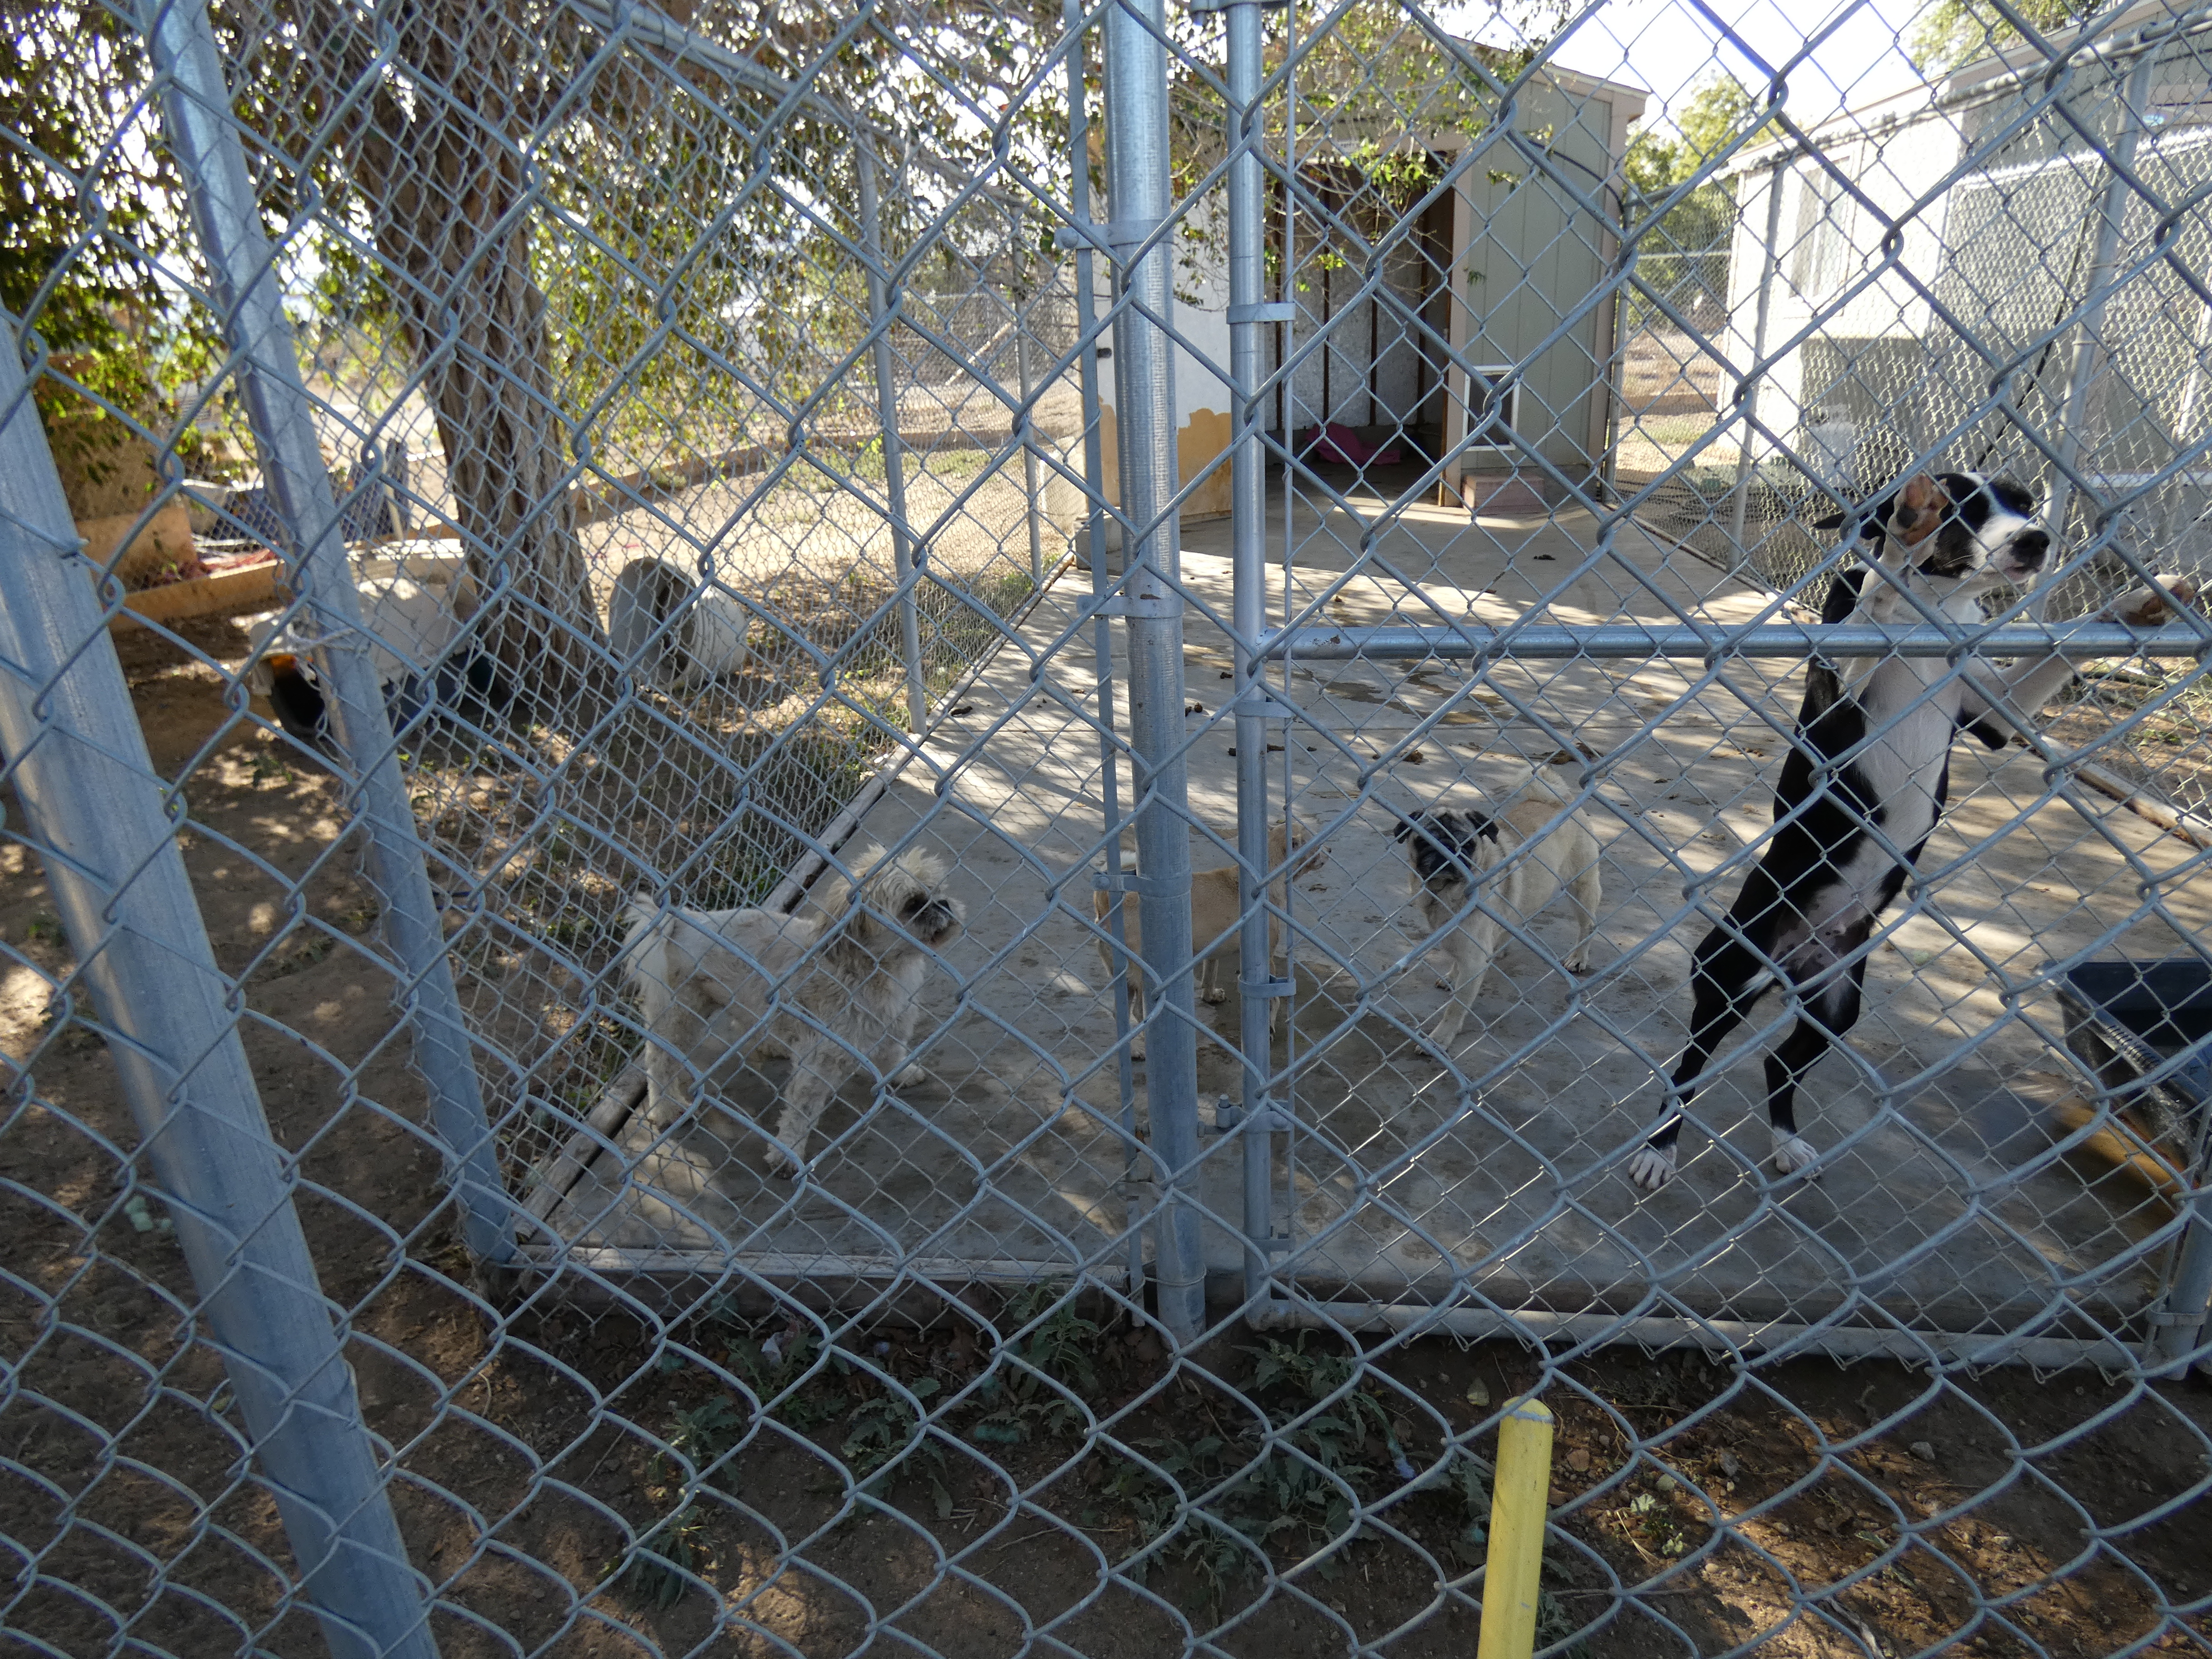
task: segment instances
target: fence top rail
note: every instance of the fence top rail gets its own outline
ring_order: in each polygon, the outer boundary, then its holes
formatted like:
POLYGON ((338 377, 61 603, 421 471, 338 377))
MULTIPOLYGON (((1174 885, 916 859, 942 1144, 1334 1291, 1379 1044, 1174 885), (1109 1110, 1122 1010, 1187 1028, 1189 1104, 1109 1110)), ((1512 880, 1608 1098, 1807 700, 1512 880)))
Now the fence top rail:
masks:
POLYGON ((2145 629, 2087 621, 2044 624, 2014 623, 1978 630, 1850 624, 1761 623, 1741 628, 1613 624, 1582 627, 1563 625, 1311 627, 1274 630, 1261 640, 1258 651, 1266 658, 1318 660, 1505 658, 1637 659, 1662 658, 1942 656, 1974 654, 2027 656, 2054 652, 2081 658, 2124 657, 2196 659, 2212 653, 2212 634, 2182 627, 2145 629))

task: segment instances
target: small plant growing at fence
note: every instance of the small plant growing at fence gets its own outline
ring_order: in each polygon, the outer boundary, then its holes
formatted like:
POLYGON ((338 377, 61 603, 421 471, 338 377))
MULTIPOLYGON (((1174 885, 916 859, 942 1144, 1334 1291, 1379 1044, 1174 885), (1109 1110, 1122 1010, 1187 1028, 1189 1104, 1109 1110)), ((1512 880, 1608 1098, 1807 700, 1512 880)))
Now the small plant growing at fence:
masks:
POLYGON ((1636 1492, 1616 1514, 1624 1532, 1647 1551, 1663 1557, 1674 1558, 1686 1554, 1692 1547, 1691 1540, 1669 1499, 1678 1485, 1671 1476, 1659 1476, 1653 1483, 1654 1490, 1636 1492))
POLYGON ((1218 1486, 1231 1466, 1224 1455, 1228 1443, 1220 1436, 1206 1436, 1188 1443, 1171 1438, 1152 1438, 1137 1443, 1152 1458, 1152 1468, 1130 1461, 1119 1463, 1104 1483, 1103 1494, 1127 1505, 1137 1532, 1136 1542, 1122 1565, 1133 1582, 1145 1583, 1155 1562, 1178 1567, 1193 1575, 1199 1605, 1218 1606, 1233 1584, 1248 1576, 1253 1564, 1236 1535, 1201 1506, 1185 1507, 1187 1495, 1218 1486), (1165 1547, 1152 1550, 1164 1538, 1165 1547))
POLYGON ((1454 1454, 1448 1467, 1448 1485, 1462 1506, 1466 1522, 1453 1542, 1453 1552, 1462 1563, 1471 1566, 1482 1563, 1488 1538, 1487 1523, 1492 1502, 1491 1467, 1486 1462, 1462 1450, 1454 1454))
POLYGON ((970 1431, 978 1443, 1011 1444, 1027 1441, 1038 1432, 1054 1437, 1079 1431, 1085 1414, 1075 1395, 1087 1395, 1098 1386, 1093 1354, 1099 1327, 1078 1313, 1065 1287, 1036 1285, 1026 1288, 1009 1303, 1005 1319, 1017 1329, 1036 1322, 1030 1334, 1006 1346, 1004 1358, 978 1382, 977 1395, 988 1408, 970 1431))
POLYGON ((728 1397, 718 1395, 698 1406, 678 1413, 659 1449, 656 1450, 647 1466, 652 1477, 664 1480, 688 1466, 691 1474, 684 1477, 687 1481, 694 1475, 702 1484, 708 1483, 719 1461, 736 1442, 744 1427, 744 1417, 728 1397))
MULTIPOLYGON (((842 1414, 845 1404, 825 1391, 804 1386, 822 1351, 820 1340, 811 1330, 779 1333, 757 1344, 744 1340, 732 1346, 729 1356, 765 1409, 787 1425, 805 1434, 842 1414)), ((850 1364, 832 1350, 829 1356, 830 1368, 840 1376, 850 1373, 850 1364)))
POLYGON ((623 1594, 638 1605, 665 1611, 681 1599, 692 1580, 713 1565, 706 1534, 709 1519, 695 1503, 680 1509, 641 1538, 619 1579, 623 1594))
MULTIPOLYGON (((1217 1606, 1236 1584, 1249 1581, 1269 1552, 1289 1549, 1305 1554, 1347 1540, 1354 1529, 1353 1507, 1415 1477, 1382 1401, 1359 1382, 1363 1371, 1356 1357, 1327 1352, 1302 1333, 1288 1341, 1274 1338, 1251 1350, 1255 1373, 1243 1393, 1262 1409, 1267 1427, 1235 1437, 1162 1437, 1137 1442, 1152 1462, 1119 1462, 1102 1484, 1101 1498, 1124 1504, 1138 1534, 1131 1556, 1151 1554, 1127 1569, 1140 1581, 1154 1562, 1188 1571, 1199 1601, 1217 1606)), ((1462 1560, 1480 1561, 1489 1504, 1489 1465, 1463 1450, 1454 1455, 1441 1476, 1422 1484, 1449 1491, 1464 1510, 1464 1525, 1455 1547, 1462 1560)), ((1340 1554, 1326 1557, 1316 1570, 1326 1579, 1342 1571, 1340 1554)))
MULTIPOLYGON (((953 1511, 952 1498, 944 1478, 945 1462, 942 1449, 927 1438, 914 1409, 897 1395, 888 1391, 854 1407, 840 1454, 865 1492, 880 1497, 901 1476, 919 1476, 928 1487, 938 1519, 947 1519, 953 1511), (894 1468, 889 1467, 903 1454, 909 1454, 894 1468)), ((941 1389, 937 1379, 924 1377, 907 1386, 915 1400, 925 1403, 941 1389)))
POLYGON ((1266 1412, 1271 1427, 1261 1462, 1229 1490, 1239 1515, 1232 1523, 1262 1546, 1288 1533, 1310 1547, 1343 1535, 1352 1525, 1352 1491, 1361 1476, 1380 1474, 1381 1465, 1367 1455, 1370 1440, 1380 1439, 1393 1466, 1404 1464, 1382 1402, 1358 1383, 1360 1365, 1353 1356, 1316 1352, 1302 1331, 1289 1343, 1274 1338, 1251 1352, 1255 1360, 1250 1391, 1266 1412))
MULTIPOLYGON (((1568 1639, 1583 1627, 1580 1620, 1559 1596, 1547 1589, 1539 1589, 1534 1646, 1540 1651, 1568 1639)), ((1565 1650, 1565 1659, 1585 1659, 1589 1650, 1586 1641, 1577 1641, 1565 1650)))

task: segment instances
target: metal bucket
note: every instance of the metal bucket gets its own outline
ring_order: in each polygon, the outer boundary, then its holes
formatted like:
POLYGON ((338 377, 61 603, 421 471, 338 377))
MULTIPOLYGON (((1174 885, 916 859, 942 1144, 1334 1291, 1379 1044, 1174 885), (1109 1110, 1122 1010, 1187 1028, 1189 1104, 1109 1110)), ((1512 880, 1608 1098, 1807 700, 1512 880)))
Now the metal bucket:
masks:
POLYGON ((2202 1135, 2206 1103, 2212 1099, 2212 967, 2191 957, 2151 961, 2093 961, 2069 969, 2057 987, 2069 1047, 2105 1084, 2148 1115, 2163 1138, 2186 1147, 2202 1135))

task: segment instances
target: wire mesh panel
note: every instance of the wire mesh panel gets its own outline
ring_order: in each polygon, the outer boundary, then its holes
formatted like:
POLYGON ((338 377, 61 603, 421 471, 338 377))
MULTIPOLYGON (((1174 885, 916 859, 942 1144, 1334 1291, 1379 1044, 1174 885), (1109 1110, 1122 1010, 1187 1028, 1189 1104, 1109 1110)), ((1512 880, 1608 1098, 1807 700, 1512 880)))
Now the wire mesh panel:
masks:
POLYGON ((1698 6, 784 7, 40 2, 19 8, 1 71, 0 747, 5 747, 5 1377, 0 1419, 9 1635, 37 1653, 1461 1653, 1503 1589, 1488 1563, 1500 1415, 1532 1395, 1557 1419, 1535 1644, 1555 1653, 2189 1652, 2210 1645, 2200 1502, 2212 1477, 2206 763, 2204 18, 2177 3, 1728 17, 1698 6))

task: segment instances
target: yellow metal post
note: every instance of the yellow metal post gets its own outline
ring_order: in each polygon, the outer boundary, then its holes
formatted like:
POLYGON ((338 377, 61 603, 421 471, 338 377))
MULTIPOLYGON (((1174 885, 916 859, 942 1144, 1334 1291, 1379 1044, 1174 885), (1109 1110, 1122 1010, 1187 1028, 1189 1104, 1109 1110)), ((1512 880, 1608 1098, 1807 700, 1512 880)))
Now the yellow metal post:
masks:
POLYGON ((1545 1405, 1526 1398, 1508 1407, 1500 1427, 1479 1642, 1479 1659, 1528 1659, 1534 1649, 1553 1433, 1553 1416, 1545 1405))

